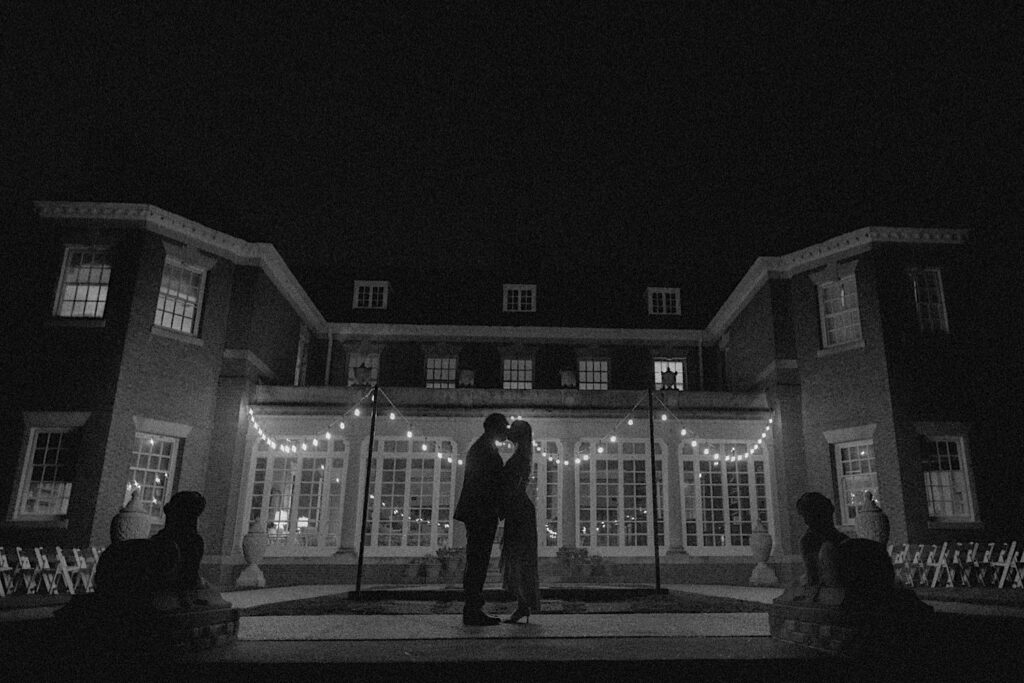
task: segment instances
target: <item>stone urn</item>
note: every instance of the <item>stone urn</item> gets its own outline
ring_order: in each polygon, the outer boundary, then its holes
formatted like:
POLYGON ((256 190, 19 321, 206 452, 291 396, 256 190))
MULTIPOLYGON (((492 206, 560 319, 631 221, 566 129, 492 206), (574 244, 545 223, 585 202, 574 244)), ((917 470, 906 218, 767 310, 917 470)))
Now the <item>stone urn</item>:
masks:
POLYGON ((237 588, 262 588, 266 586, 266 579, 258 565, 264 556, 270 540, 266 530, 266 526, 262 519, 253 521, 248 532, 243 536, 242 543, 243 556, 247 564, 240 574, 235 583, 237 588))
POLYGON ((779 580, 773 569, 767 564, 773 545, 773 539, 764 524, 759 520, 754 524, 750 538, 750 545, 755 565, 749 580, 750 584, 756 586, 778 586, 779 580))
POLYGON ((110 532, 111 544, 132 539, 145 539, 149 537, 151 522, 150 515, 141 499, 141 488, 135 488, 132 493, 129 502, 111 519, 110 532))
POLYGON ((871 491, 865 491, 862 505, 858 508, 855 520, 855 527, 858 538, 873 540, 884 546, 888 545, 890 530, 890 523, 887 515, 883 512, 874 499, 871 491))

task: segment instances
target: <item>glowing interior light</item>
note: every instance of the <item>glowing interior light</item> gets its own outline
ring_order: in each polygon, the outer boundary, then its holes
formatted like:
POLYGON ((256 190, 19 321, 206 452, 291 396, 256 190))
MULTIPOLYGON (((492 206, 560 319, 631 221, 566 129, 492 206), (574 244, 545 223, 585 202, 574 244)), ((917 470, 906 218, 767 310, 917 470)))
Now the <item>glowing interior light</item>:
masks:
POLYGON ((359 408, 355 408, 353 412, 354 416, 359 417, 361 414, 361 412, 359 408))
POLYGON ((713 455, 714 460, 718 460, 719 458, 719 453, 718 455, 717 453, 713 455))
POLYGON ((450 456, 449 458, 448 456, 447 461, 450 464, 452 464, 453 460, 450 456))
POLYGON ((443 457, 442 453, 438 452, 437 455, 438 459, 443 459, 444 455, 443 457))

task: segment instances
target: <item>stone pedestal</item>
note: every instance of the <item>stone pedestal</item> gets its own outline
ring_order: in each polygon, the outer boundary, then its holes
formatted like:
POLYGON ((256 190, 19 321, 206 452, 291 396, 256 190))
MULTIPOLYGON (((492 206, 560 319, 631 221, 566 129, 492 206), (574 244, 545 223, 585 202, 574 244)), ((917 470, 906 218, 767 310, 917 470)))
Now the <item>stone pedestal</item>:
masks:
POLYGON ((181 593, 164 593, 148 596, 127 597, 123 595, 76 594, 69 603, 54 614, 54 631, 79 651, 131 657, 203 650, 224 645, 234 641, 238 632, 239 614, 216 590, 207 588, 181 593))
POLYGON ((887 515, 881 510, 870 491, 865 491, 862 504, 857 511, 855 526, 858 538, 866 539, 878 542, 883 546, 887 546, 890 533, 890 524, 887 515))
POLYGON ((247 564, 240 574, 235 583, 236 588, 262 588, 266 586, 266 579, 257 563, 262 560, 270 541, 264 524, 261 520, 257 520, 251 525, 248 533, 243 537, 242 544, 243 556, 247 564))
POLYGON ((148 538, 151 526, 151 519, 141 499, 141 488, 135 488, 132 493, 129 502, 112 518, 110 526, 110 536, 112 544, 127 540, 148 538))
POLYGON ((773 539, 762 522, 758 521, 754 525, 750 539, 751 551, 756 564, 749 579, 750 584, 756 586, 776 586, 779 582, 777 575, 767 562, 770 556, 773 544, 773 539))

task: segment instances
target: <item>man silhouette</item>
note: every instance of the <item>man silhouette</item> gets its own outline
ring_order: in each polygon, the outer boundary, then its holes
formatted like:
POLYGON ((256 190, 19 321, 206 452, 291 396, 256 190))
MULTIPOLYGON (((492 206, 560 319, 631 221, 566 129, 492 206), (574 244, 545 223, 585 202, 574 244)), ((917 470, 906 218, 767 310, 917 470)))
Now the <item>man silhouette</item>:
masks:
POLYGON ((465 477, 461 493, 453 518, 465 524, 467 533, 466 564, 463 582, 465 602, 463 612, 463 624, 482 626, 499 624, 501 619, 483 613, 483 589, 498 521, 503 514, 500 509, 501 491, 501 478, 503 462, 495 443, 507 439, 508 422, 504 415, 492 412, 484 421, 484 434, 475 441, 467 453, 465 477))

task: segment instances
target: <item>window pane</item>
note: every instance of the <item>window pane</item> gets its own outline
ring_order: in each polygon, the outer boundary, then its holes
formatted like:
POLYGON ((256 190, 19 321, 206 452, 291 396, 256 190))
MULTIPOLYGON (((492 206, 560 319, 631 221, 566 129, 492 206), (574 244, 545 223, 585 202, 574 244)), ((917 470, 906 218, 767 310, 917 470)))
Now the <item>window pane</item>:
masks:
POLYGON ((28 477, 18 508, 19 515, 34 516, 51 516, 66 515, 74 474, 77 455, 76 434, 67 430, 40 430, 35 433, 32 448, 28 477))
POLYGON ((579 360, 578 365, 579 377, 578 384, 580 390, 608 390, 608 361, 604 360, 579 360))
POLYGON ((507 358, 503 360, 503 389, 532 389, 533 363, 532 359, 513 359, 507 358))
POLYGON ((456 385, 456 357, 428 357, 426 361, 426 388, 454 388, 456 385))
POLYGON ((111 270, 109 253, 105 250, 97 249, 68 249, 62 281, 58 290, 58 300, 55 313, 61 317, 103 318, 111 270))
POLYGON ((185 266, 170 259, 166 259, 154 319, 155 325, 187 334, 194 334, 197 326, 199 307, 202 295, 204 273, 185 266))
POLYGON ((126 487, 125 503, 130 500, 132 492, 136 489, 141 490, 140 497, 146 510, 154 520, 163 521, 163 506, 169 498, 173 473, 174 459, 178 443, 177 439, 156 435, 137 433, 126 487))

